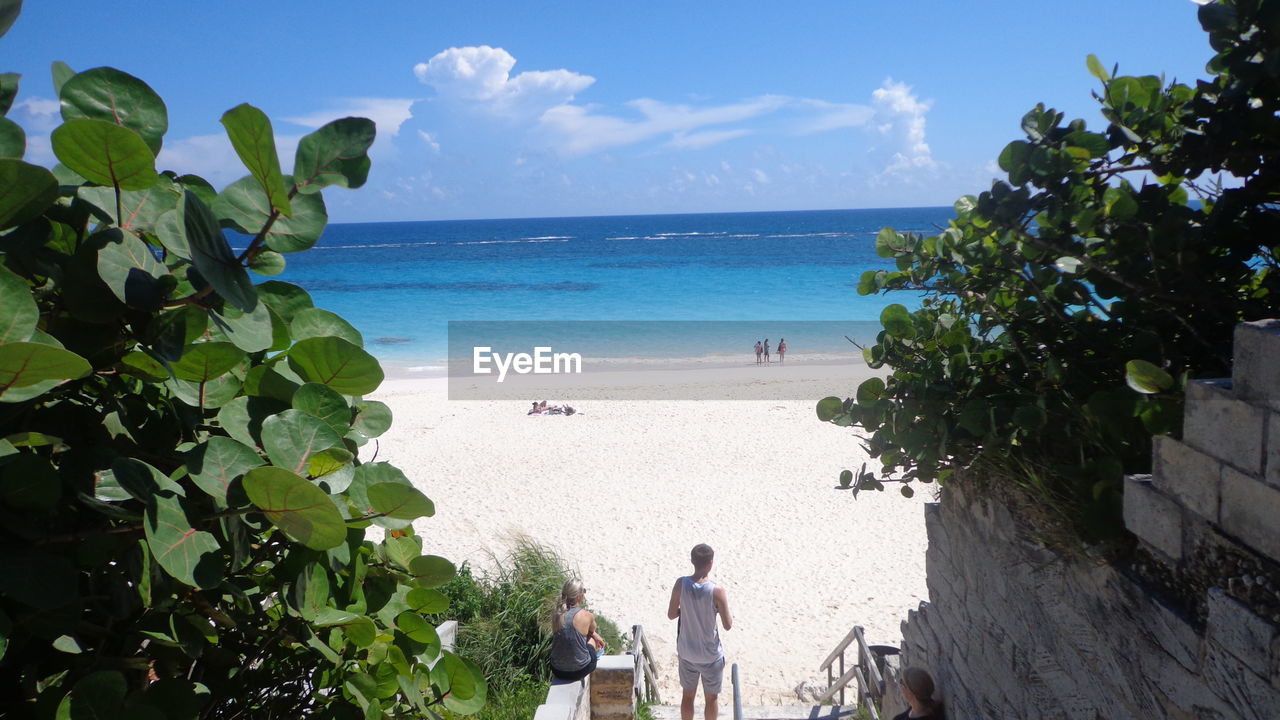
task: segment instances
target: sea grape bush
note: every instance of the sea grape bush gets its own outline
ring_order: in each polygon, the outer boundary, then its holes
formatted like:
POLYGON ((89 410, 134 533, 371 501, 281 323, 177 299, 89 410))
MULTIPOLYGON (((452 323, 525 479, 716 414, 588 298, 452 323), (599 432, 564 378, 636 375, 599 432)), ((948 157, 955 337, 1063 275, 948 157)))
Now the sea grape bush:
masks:
MULTIPOLYGON (((144 81, 106 66, 78 72, 55 62, 53 74, 63 120, 50 139, 59 163, 52 171, 24 162, 25 136, 13 121, 0 119, 0 716, 19 718, 132 718, 138 720, 251 717, 378 718, 476 712, 484 703, 487 688, 477 667, 446 650, 425 615, 444 612, 449 600, 436 589, 455 575, 450 561, 428 553, 411 522, 434 513, 432 502, 388 462, 361 462, 356 453, 390 426, 391 414, 384 404, 363 399, 384 377, 353 326, 314 305, 305 290, 281 281, 252 279, 280 273, 287 254, 310 249, 326 226, 325 187, 360 188, 368 175, 375 124, 364 118, 337 119, 300 140, 290 175, 281 170, 269 118, 249 104, 228 110, 221 122, 249 174, 219 192, 197 176, 155 170, 167 123, 166 105, 144 81), (239 250, 228 243, 224 227, 252 238, 239 250), (371 525, 386 530, 381 542, 365 537, 371 525)), ((0 74, 0 112, 11 106, 20 78, 0 74)), ((17 2, 0 1, 0 35, 12 21, 17 2)))
POLYGON ((1023 484, 1066 514, 1068 523, 1086 539, 1101 539, 1120 531, 1119 512, 1123 474, 1150 470, 1151 435, 1180 432, 1182 390, 1188 377, 1219 377, 1229 373, 1235 324, 1280 314, 1280 209, 1280 0, 1228 0, 1201 6, 1198 15, 1216 54, 1206 66, 1213 79, 1190 85, 1150 77, 1113 76, 1091 55, 1087 66, 1102 84, 1095 96, 1108 125, 1097 132, 1040 104, 1021 120, 1025 138, 1009 143, 998 159, 1007 176, 979 195, 960 198, 950 225, 932 237, 884 229, 876 240, 877 253, 896 262, 896 270, 865 272, 858 293, 923 291, 919 310, 892 303, 881 314, 883 330, 863 352, 870 367, 891 367, 890 375, 862 382, 853 399, 826 398, 817 405, 820 419, 866 430, 865 443, 883 471, 843 471, 840 488, 883 489, 886 478, 903 482, 902 493, 911 495, 911 481, 944 481, 959 469, 973 468, 1023 484))

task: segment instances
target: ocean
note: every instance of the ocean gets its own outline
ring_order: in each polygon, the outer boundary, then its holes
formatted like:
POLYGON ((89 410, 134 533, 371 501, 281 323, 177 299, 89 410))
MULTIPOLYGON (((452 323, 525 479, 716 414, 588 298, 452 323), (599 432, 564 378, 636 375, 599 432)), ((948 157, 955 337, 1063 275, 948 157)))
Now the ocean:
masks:
POLYGON ((340 314, 364 334, 366 348, 384 362, 411 370, 443 367, 448 354, 448 324, 469 321, 508 322, 615 321, 608 325, 578 325, 593 329, 591 352, 602 357, 633 358, 722 356, 748 353, 758 339, 786 337, 793 354, 857 354, 847 338, 862 341, 875 338, 880 311, 889 302, 916 303, 910 294, 862 297, 855 288, 865 269, 892 269, 893 262, 875 255, 874 240, 882 226, 930 234, 954 217, 951 207, 925 208, 332 224, 313 250, 287 256, 288 266, 279 278, 309 290, 317 306, 340 314))

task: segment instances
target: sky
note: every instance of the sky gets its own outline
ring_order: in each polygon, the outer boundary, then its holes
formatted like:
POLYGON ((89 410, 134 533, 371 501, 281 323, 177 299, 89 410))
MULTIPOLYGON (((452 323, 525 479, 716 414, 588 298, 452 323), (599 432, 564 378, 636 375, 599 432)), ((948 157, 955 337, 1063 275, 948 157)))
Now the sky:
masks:
POLYGON ((1000 149, 1019 136, 1020 117, 1039 102, 1100 125, 1085 59, 1090 52, 1125 74, 1152 74, 1187 82, 1202 78, 1211 53, 1190 0, 946 1, 801 0, 791 3, 755 1, 523 2, 224 0, 213 3, 161 3, 154 0, 27 0, 22 15, 0 43, 0 70, 22 73, 20 94, 9 116, 28 131, 28 162, 55 164, 47 134, 60 122, 48 67, 57 59, 80 71, 106 64, 142 78, 166 100, 171 125, 157 167, 200 174, 220 188, 246 174, 218 122, 223 112, 245 101, 270 115, 286 173, 299 138, 331 119, 352 115, 371 117, 378 125, 371 177, 364 189, 325 191, 331 220, 340 222, 937 206, 990 187, 1000 149))

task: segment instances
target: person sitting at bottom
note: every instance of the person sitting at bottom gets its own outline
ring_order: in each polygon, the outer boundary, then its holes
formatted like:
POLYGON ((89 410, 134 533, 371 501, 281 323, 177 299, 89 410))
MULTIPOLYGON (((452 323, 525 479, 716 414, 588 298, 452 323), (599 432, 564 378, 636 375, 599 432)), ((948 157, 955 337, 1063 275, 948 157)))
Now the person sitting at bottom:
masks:
POLYGON ((935 688, 933 679, 927 671, 917 667, 907 667, 902 674, 901 691, 904 698, 911 708, 897 715, 893 720, 946 720, 941 702, 933 699, 935 688))
POLYGON ((553 634, 550 657, 550 664, 553 675, 560 680, 575 681, 584 678, 596 669, 598 658, 603 654, 605 643, 602 637, 598 634, 594 615, 582 607, 586 591, 581 580, 574 578, 564 584, 552 621, 553 634))

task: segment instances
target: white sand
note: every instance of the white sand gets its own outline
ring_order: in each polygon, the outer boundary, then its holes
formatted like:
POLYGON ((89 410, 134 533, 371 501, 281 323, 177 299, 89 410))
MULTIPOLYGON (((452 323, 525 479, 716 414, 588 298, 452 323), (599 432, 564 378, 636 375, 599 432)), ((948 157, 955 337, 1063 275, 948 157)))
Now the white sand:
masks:
MULTIPOLYGON (((869 643, 898 645, 900 620, 925 597, 923 503, 932 498, 926 490, 909 501, 893 490, 852 496, 832 489, 839 469, 857 469, 866 456, 851 431, 817 421, 813 404, 826 394, 849 395, 870 370, 846 366, 817 371, 799 366, 751 371, 754 386, 792 383, 789 396, 806 400, 595 401, 576 395, 577 416, 527 417, 525 404, 512 401, 448 401, 443 379, 389 379, 374 397, 388 403, 396 414, 393 428, 379 443, 377 459, 393 462, 436 502, 437 516, 418 522, 428 551, 484 568, 488 552, 501 553, 512 534, 522 534, 551 546, 577 566, 587 586, 589 606, 624 627, 643 625, 658 659, 664 701, 678 701, 674 622, 665 618, 673 580, 689 571, 688 550, 699 541, 711 544, 718 554, 712 577, 726 588, 736 625, 721 635, 729 662, 739 663, 747 704, 791 703, 798 683, 819 677, 818 664, 855 623, 865 626, 869 643)), ((741 375, 693 368, 654 382, 696 383, 712 397, 730 396, 741 375)))

